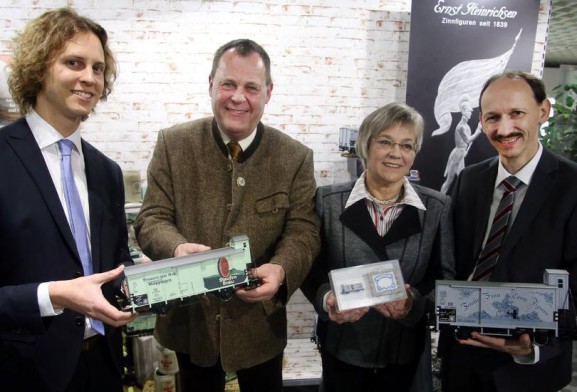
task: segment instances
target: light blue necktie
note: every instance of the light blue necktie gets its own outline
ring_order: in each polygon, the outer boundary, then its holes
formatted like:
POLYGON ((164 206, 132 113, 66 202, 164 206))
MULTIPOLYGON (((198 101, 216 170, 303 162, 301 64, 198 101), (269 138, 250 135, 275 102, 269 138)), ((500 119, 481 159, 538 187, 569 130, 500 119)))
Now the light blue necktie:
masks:
MULTIPOLYGON (((64 189, 64 194, 70 219, 70 224, 75 240, 82 264, 85 277, 86 276, 93 274, 93 270, 91 254, 89 245, 88 232, 80 198, 74 179, 71 162, 71 153, 74 145, 72 141, 67 139, 61 139, 58 142, 62 157, 61 162, 61 170, 64 189)), ((91 327, 100 334, 104 336, 104 326, 101 321, 90 319, 91 327)))

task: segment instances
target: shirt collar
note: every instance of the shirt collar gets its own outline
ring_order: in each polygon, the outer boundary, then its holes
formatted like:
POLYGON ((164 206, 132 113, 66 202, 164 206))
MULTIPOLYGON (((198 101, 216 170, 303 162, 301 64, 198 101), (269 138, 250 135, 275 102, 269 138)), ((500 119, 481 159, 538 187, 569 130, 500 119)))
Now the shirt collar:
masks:
MULTIPOLYGON (((368 199, 368 191, 365 184, 366 169, 357 180, 346 202, 345 209, 362 199, 368 199)), ((426 208, 410 182, 405 176, 404 179, 404 198, 397 204, 409 205, 422 210, 426 210, 426 208)))
MULTIPOLYGON (((40 149, 43 149, 58 142, 59 140, 63 139, 62 135, 39 115, 32 109, 26 116, 26 120, 38 145, 40 149)), ((78 152, 82 154, 81 143, 81 136, 80 131, 78 128, 74 133, 67 138, 73 142, 78 152)))
MULTIPOLYGON (((254 140, 256 136, 256 129, 257 131, 256 127, 251 134, 247 137, 246 138, 239 141, 238 142, 242 149, 242 151, 246 151, 250 145, 251 145, 254 140)), ((227 145, 230 141, 231 140, 219 127, 219 133, 222 139, 224 144, 227 145)))
MULTIPOLYGON (((539 142, 538 150, 532 159, 518 172, 514 176, 520 180, 524 184, 528 186, 530 183, 539 161, 542 155, 543 149, 542 144, 539 142)), ((496 188, 501 184, 503 180, 510 176, 512 176, 503 165, 500 159, 499 160, 497 178, 496 177, 495 188, 496 188)))

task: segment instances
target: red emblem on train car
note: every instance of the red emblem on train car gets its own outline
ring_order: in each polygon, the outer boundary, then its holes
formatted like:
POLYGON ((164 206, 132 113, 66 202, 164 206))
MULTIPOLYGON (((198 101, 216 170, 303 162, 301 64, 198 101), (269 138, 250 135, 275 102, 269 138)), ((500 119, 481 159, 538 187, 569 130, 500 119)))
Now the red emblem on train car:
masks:
POLYGON ((221 277, 226 278, 229 276, 230 272, 230 268, 228 260, 224 257, 223 257, 218 260, 218 270, 221 277))

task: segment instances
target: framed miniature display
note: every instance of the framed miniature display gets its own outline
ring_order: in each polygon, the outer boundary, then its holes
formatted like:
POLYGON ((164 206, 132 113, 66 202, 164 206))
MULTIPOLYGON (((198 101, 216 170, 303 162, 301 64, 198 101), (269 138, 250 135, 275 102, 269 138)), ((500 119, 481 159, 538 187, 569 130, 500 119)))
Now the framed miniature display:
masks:
POLYGON ((404 281, 398 260, 394 260, 384 261, 363 265, 332 270, 329 274, 329 278, 332 289, 335 294, 337 302, 337 309, 341 311, 352 309, 405 299, 407 298, 404 281))

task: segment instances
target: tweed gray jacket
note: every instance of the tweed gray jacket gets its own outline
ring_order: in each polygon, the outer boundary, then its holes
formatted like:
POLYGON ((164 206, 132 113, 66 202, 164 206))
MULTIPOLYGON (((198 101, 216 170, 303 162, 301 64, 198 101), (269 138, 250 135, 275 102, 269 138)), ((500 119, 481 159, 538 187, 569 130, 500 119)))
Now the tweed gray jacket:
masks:
POLYGON ((235 296, 227 303, 212 295, 197 298, 188 306, 174 308, 164 317, 158 317, 155 333, 161 344, 176 351, 189 354, 193 363, 205 367, 215 365, 219 357, 225 371, 233 371, 250 367, 268 360, 281 353, 286 344, 287 330, 285 303, 306 276, 319 249, 318 225, 314 209, 315 185, 312 150, 277 130, 259 123, 254 141, 235 163, 230 160, 213 118, 209 117, 160 131, 154 154, 148 169, 148 188, 141 211, 135 223, 137 239, 144 252, 154 260, 172 257, 177 245, 187 242, 203 244, 214 249, 224 247, 231 236, 246 234, 249 238, 252 256, 256 265, 269 262, 281 265, 286 272, 286 281, 274 300, 257 303, 243 302, 235 296))
POLYGON ((406 206, 383 238, 379 236, 371 220, 364 200, 359 201, 345 209, 345 205, 355 184, 351 183, 321 187, 317 189, 316 206, 321 225, 321 252, 301 289, 314 305, 319 315, 317 333, 321 346, 343 362, 362 367, 383 367, 389 364, 404 364, 416 362, 422 352, 426 329, 426 315, 433 307, 435 279, 451 279, 454 275, 454 246, 449 197, 438 192, 418 185, 413 186, 426 208, 426 212, 411 206, 406 206), (398 321, 387 319, 373 308, 357 322, 340 324, 330 321, 323 307, 323 297, 331 289, 328 280, 328 272, 334 269, 371 263, 392 259, 399 260, 405 282, 412 286, 415 297, 414 305, 406 318, 398 321))

